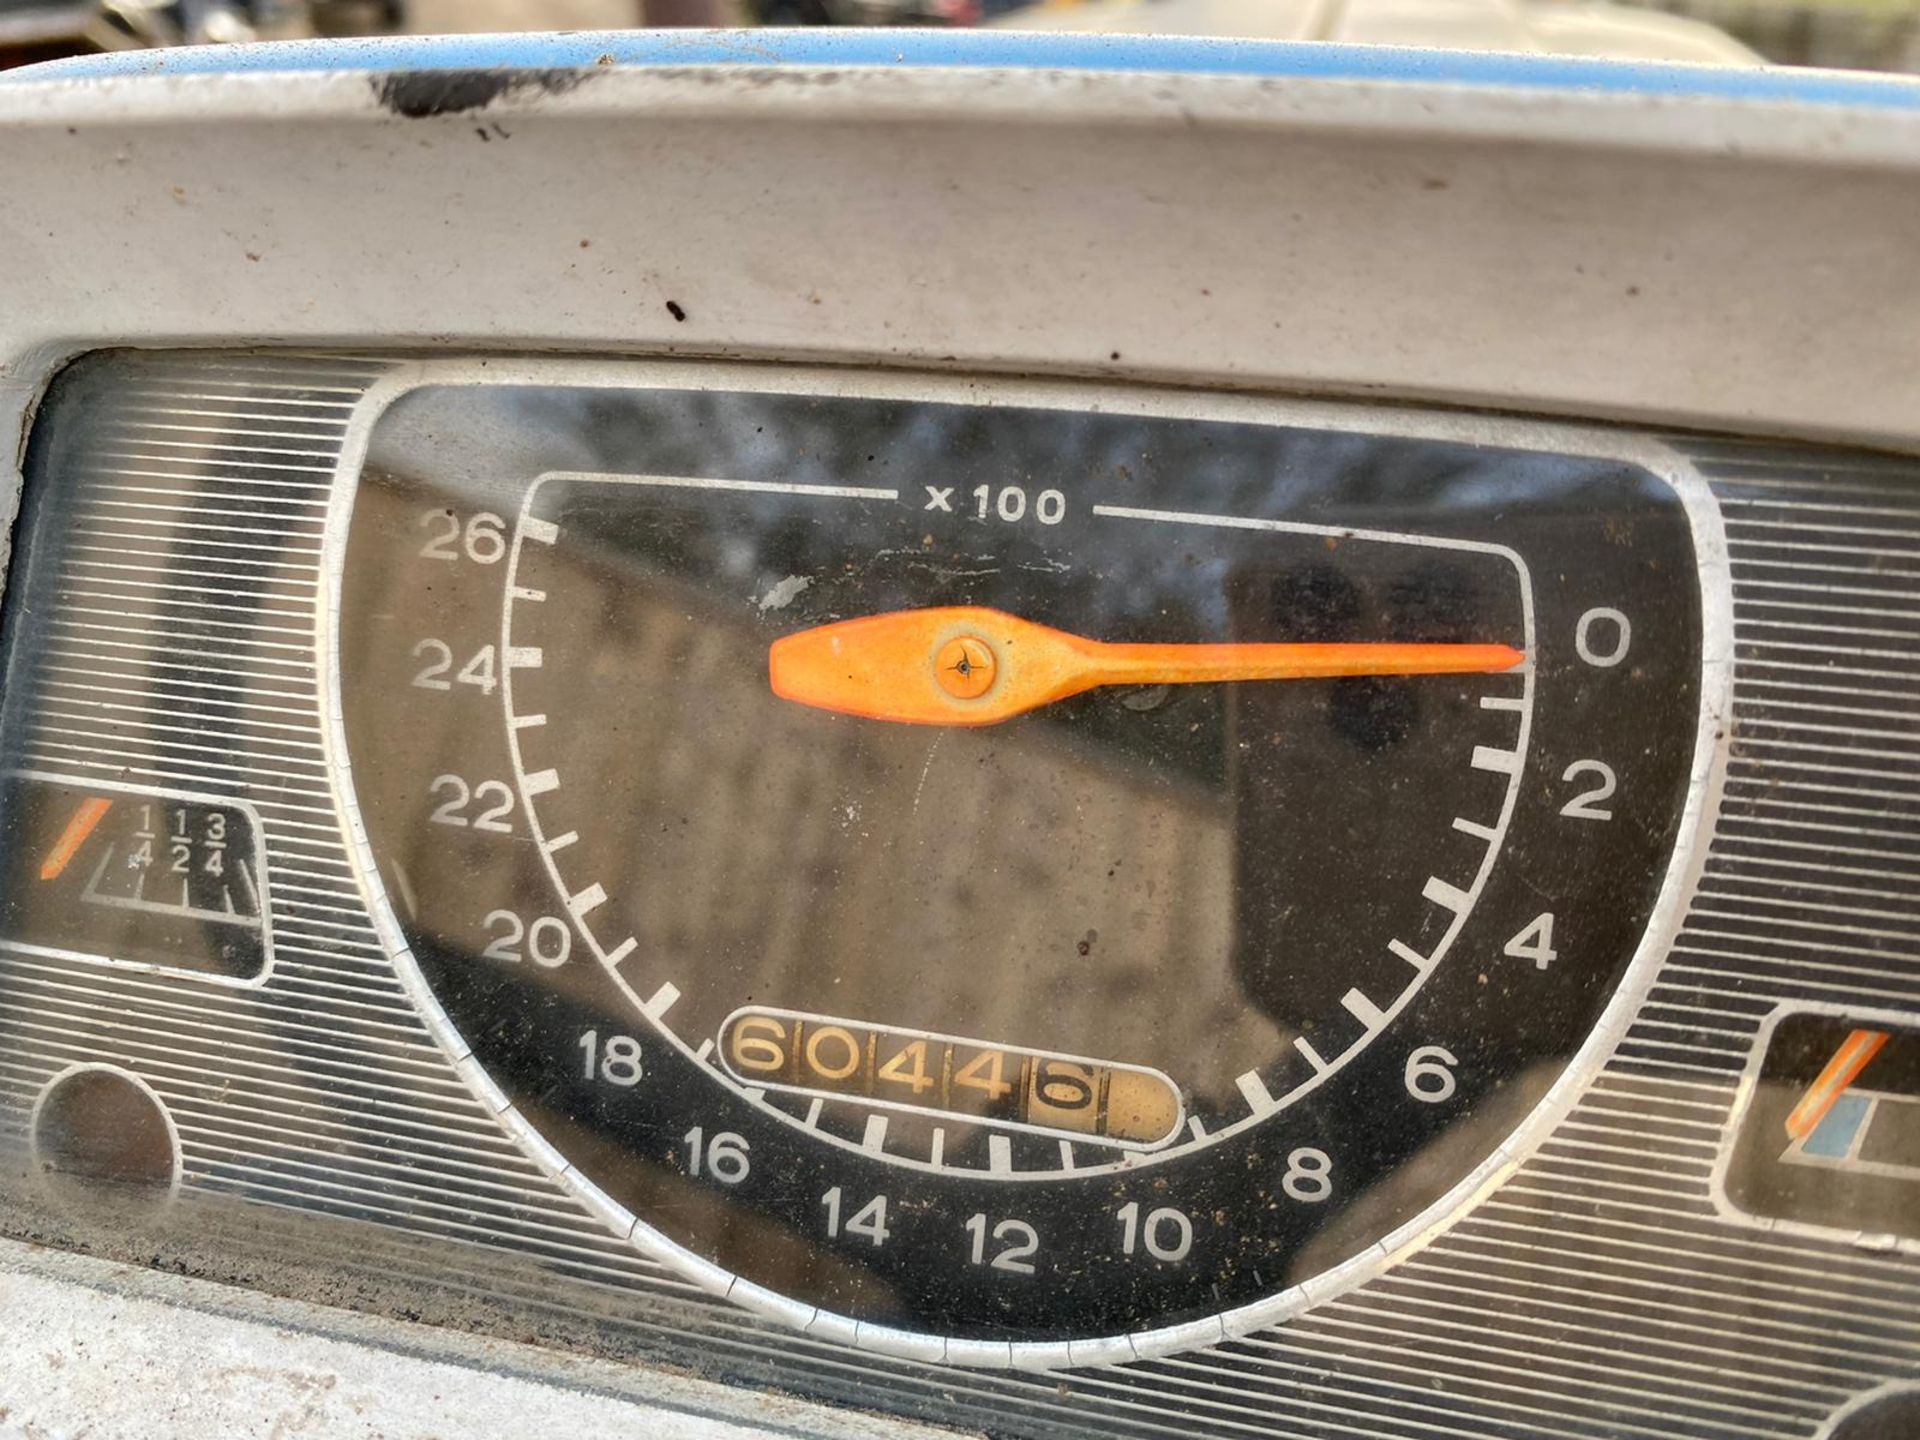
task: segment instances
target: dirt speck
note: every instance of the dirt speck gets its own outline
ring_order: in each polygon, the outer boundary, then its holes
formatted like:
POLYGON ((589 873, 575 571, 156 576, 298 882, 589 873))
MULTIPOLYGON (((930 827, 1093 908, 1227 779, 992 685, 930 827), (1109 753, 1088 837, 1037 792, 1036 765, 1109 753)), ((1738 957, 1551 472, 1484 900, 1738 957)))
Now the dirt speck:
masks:
POLYGON ((504 96, 534 90, 548 94, 563 94, 577 87, 593 72, 559 68, 496 70, 453 69, 407 71, 369 78, 377 102, 396 115, 416 119, 482 110, 504 96))

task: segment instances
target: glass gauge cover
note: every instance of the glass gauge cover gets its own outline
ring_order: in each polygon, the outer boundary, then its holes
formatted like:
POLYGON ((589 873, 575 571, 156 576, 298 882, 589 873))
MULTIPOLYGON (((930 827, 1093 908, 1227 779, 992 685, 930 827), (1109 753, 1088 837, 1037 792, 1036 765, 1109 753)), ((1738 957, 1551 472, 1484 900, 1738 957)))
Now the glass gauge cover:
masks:
POLYGON ((860 1344, 984 1363, 1080 1362, 1159 1352, 1283 1314, 1415 1240, 1524 1144, 1530 1121, 1596 1043, 1668 890, 1711 737, 1703 732, 1703 550, 1684 485, 1595 441, 1517 425, 1125 406, 554 383, 440 385, 401 392, 374 417, 336 558, 340 704, 368 871, 425 1004, 522 1127, 611 1222, 733 1295, 860 1344))

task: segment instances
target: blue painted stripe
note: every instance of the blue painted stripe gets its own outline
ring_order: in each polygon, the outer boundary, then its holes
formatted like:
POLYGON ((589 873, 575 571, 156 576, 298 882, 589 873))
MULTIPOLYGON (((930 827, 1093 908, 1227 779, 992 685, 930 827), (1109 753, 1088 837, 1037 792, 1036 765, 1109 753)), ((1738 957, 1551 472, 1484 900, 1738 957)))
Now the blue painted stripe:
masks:
POLYGON ((283 42, 244 46, 135 51, 47 62, 0 74, 0 84, 131 75, 449 69, 588 68, 598 66, 699 66, 968 67, 1201 74, 1461 85, 1489 88, 1634 94, 1831 106, 1920 109, 1920 79, 1825 71, 1651 64, 1583 58, 1289 42, 955 30, 816 29, 791 30, 578 32, 549 35, 415 37, 283 42))
POLYGON ((1834 1160, 1844 1159, 1870 1107, 1870 1099, 1849 1092, 1836 1100, 1822 1121, 1802 1144, 1803 1154, 1834 1160))

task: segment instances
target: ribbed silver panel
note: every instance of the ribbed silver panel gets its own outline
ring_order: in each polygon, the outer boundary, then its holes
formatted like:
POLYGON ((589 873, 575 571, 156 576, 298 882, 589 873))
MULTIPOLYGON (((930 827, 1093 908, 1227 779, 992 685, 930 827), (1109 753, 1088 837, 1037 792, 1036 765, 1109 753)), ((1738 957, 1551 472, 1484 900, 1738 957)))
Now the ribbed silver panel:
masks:
MULTIPOLYGON (((270 842, 277 962, 261 987, 226 986, 8 952, 0 955, 0 1139, 20 1155, 29 1105, 50 1075, 79 1060, 111 1060, 140 1072, 172 1107, 187 1153, 179 1220, 144 1257, 360 1305, 642 1355, 695 1360, 709 1372, 1012 1434, 1485 1437, 1804 1437, 1848 1397, 1920 1365, 1920 1260, 1819 1237, 1767 1233, 1715 1204, 1715 1163, 1762 1019, 1780 1002, 1836 1002, 1920 1014, 1920 498, 1911 461, 1679 441, 1715 484, 1731 541, 1737 648, 1735 732, 1717 834, 1685 927, 1617 1054, 1564 1125, 1513 1178, 1410 1262, 1273 1333, 1171 1361, 1071 1376, 1001 1376, 931 1369, 813 1342, 706 1299, 611 1238, 524 1157, 471 1097, 404 998, 363 907, 342 843, 324 743, 315 627, 323 528, 350 407, 383 367, 372 360, 129 358, 109 415, 54 479, 76 502, 68 541, 34 552, 35 614, 19 618, 27 659, 10 677, 7 705, 33 722, 11 764, 245 797, 260 811, 270 842)), ((19 1186, 0 1222, 19 1234, 70 1236, 19 1186)))

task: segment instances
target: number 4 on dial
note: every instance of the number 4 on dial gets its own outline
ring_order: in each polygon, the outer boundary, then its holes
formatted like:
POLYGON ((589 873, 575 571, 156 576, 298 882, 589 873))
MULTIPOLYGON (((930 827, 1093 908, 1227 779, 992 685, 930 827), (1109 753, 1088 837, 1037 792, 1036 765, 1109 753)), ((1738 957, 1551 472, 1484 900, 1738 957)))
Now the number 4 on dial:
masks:
POLYGON ((1543 912, 1506 943, 1503 953, 1509 957, 1531 960, 1537 969, 1544 971, 1559 956, 1553 945, 1554 915, 1550 912, 1543 912))

